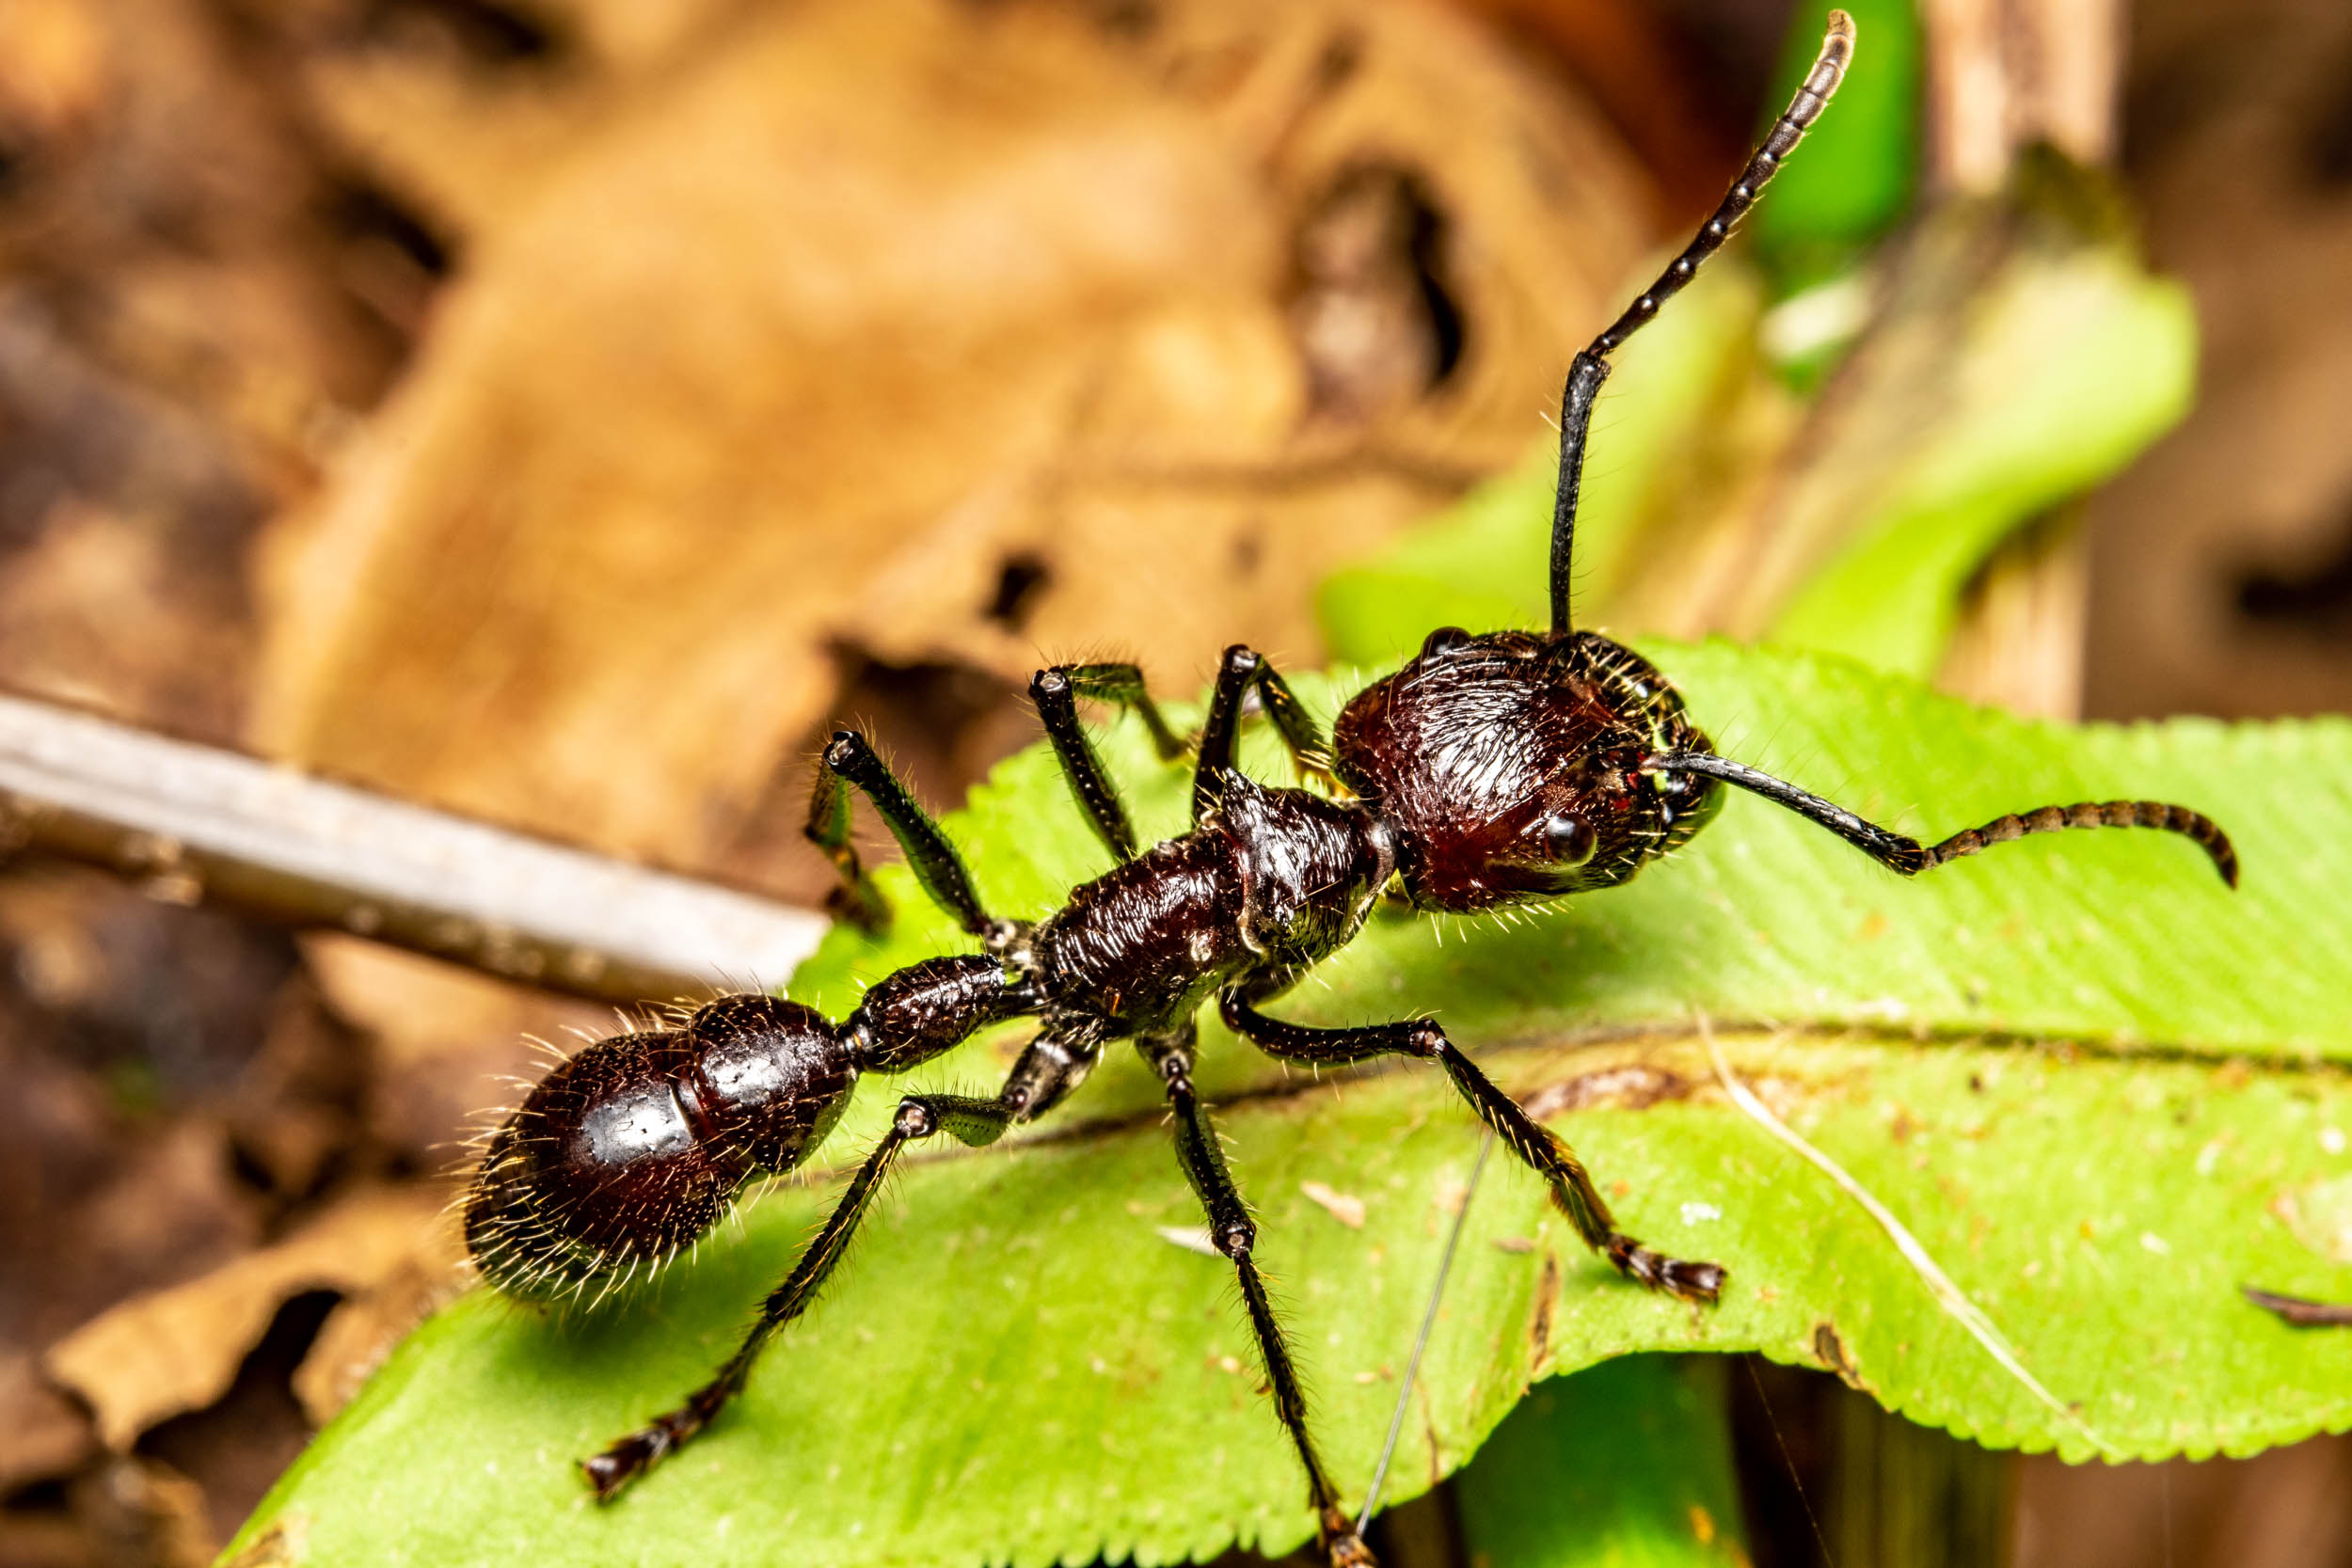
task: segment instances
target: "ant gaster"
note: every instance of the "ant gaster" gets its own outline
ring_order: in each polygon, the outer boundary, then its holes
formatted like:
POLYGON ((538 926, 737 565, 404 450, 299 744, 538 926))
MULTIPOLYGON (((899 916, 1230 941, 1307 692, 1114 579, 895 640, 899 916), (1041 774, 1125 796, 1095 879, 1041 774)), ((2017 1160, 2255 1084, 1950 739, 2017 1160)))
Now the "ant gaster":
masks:
POLYGON ((1183 752, 1131 665, 1062 666, 1038 673, 1030 690, 1079 807, 1120 863, 1036 924, 992 917, 950 843, 859 734, 838 732, 821 755, 807 833, 837 864, 842 913, 872 929, 888 912, 850 844, 850 788, 863 792, 898 839, 919 883, 984 950, 927 959, 881 979, 844 1021, 767 994, 720 997, 669 1031, 628 1034, 589 1046, 548 1074, 493 1138, 467 1205, 467 1240, 485 1276, 512 1295, 551 1301, 661 1261, 707 1231, 752 1178, 800 1165, 836 1123, 861 1074, 906 1072, 1005 1019, 1042 1021, 993 1098, 912 1093, 738 1350, 707 1386, 583 1465, 600 1499, 703 1431, 738 1393, 767 1341, 803 1310, 834 1269, 899 1152, 940 1132, 978 1147, 1059 1105, 1116 1040, 1133 1040, 1164 1083, 1179 1162, 1239 1283, 1277 1412, 1305 1472, 1323 1552, 1333 1565, 1371 1561, 1313 1442, 1288 1338, 1252 1256, 1256 1229, 1192 1084, 1198 1009, 1213 1002, 1231 1031, 1282 1061, 1332 1066, 1399 1054, 1434 1063, 1511 1152, 1541 1177, 1577 1233, 1633 1281, 1691 1303, 1714 1303, 1727 1275, 1718 1264, 1665 1257, 1625 1232, 1570 1148, 1502 1091, 1428 1019, 1343 1029, 1287 1023, 1260 1009, 1357 935, 1373 902, 1395 884, 1423 911, 1478 911, 1619 884, 1703 828, 1728 783, 1791 809, 1905 876, 2026 834, 2099 825, 2164 828, 2198 842, 2233 886, 2236 860, 2224 833, 2197 812, 2150 801, 2046 806, 1925 846, 1713 752, 1659 671, 1622 644, 1568 625, 1571 550, 1585 439, 1609 357, 1714 253, 1837 87, 1854 47, 1851 21, 1835 10, 1814 68, 1712 216, 1649 290, 1573 361, 1565 385, 1548 633, 1433 631, 1417 657, 1347 703, 1327 744, 1269 662, 1245 646, 1226 651, 1197 747, 1189 833, 1144 850, 1076 711, 1081 698, 1135 711, 1167 760, 1183 752), (1235 733, 1253 695, 1302 770, 1339 786, 1331 794, 1264 786, 1235 769, 1235 733))

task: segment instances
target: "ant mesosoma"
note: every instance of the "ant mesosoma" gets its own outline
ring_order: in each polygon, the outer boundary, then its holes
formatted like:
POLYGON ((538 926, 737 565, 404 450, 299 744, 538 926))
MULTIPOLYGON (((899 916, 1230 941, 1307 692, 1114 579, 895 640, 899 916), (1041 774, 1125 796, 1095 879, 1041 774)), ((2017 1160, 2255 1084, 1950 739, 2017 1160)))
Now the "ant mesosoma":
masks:
POLYGON ((732 1358, 683 1403, 584 1463, 601 1499, 705 1429, 739 1390, 766 1342, 802 1313, 834 1269, 900 1151, 942 1132, 978 1147, 1059 1105, 1115 1040, 1133 1040, 1164 1083, 1179 1161, 1237 1278, 1278 1415, 1304 1469, 1324 1555, 1335 1565, 1371 1561, 1313 1443, 1288 1338, 1252 1256, 1256 1229, 1192 1084, 1198 1009, 1213 1001, 1231 1031, 1281 1060, 1326 1067, 1398 1054, 1435 1063, 1511 1152, 1538 1174, 1579 1236, 1638 1283, 1692 1303, 1714 1303, 1727 1276, 1718 1264, 1663 1257, 1622 1230, 1581 1162, 1426 1019, 1354 1028, 1302 1027, 1259 1010, 1358 933, 1373 902, 1396 882, 1418 910, 1467 913, 1620 884, 1698 832, 1731 784, 1792 810, 1906 876, 2033 832, 2103 826, 2162 828, 2195 839, 2233 886, 2236 858, 2216 824, 2184 807, 2142 800, 2040 807, 1926 846, 1712 751, 1661 673, 1622 644, 1568 624, 1571 551, 1584 447, 1609 356, 1716 250, 1836 91, 1854 48, 1851 21, 1835 10, 1814 68, 1709 220, 1646 293, 1573 360, 1564 391, 1547 633, 1435 630, 1414 658, 1347 703, 1327 744, 1270 663, 1245 646, 1226 651, 1197 746, 1191 832, 1144 850, 1076 710, 1081 698, 1133 710, 1169 761, 1184 751, 1129 664, 1064 665, 1037 674, 1030 691, 1078 806, 1120 863, 1035 924, 992 917, 949 841, 859 734, 837 732, 821 755, 807 832, 838 867, 842 913, 871 929, 888 914, 850 842, 850 788, 863 791, 896 837, 923 890, 981 943, 981 953, 929 958, 881 979, 842 1022, 771 995, 729 995, 699 1007, 675 1030, 628 1034, 586 1047, 548 1074, 493 1138, 466 1208, 467 1241, 488 1281, 523 1299, 554 1300, 670 1256, 709 1229, 751 1179, 798 1166, 835 1125, 861 1073, 903 1073, 1009 1018, 1043 1021, 993 1098, 912 1093, 732 1358), (1300 768, 1337 787, 1331 794, 1263 786, 1235 768, 1235 733, 1254 695, 1300 768))

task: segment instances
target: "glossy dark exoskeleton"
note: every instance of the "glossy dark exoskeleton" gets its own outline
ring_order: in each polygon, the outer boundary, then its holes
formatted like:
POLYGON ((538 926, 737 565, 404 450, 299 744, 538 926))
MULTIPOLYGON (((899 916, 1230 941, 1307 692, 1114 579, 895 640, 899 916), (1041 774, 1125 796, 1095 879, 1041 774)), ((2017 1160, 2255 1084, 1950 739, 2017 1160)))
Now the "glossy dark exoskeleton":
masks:
POLYGON ((850 790, 865 794, 893 832, 923 888, 978 942, 980 952, 929 959, 885 977, 840 1022, 769 996, 723 996, 671 1029, 600 1041, 552 1071, 495 1135, 467 1207, 468 1243, 490 1282, 526 1299, 572 1296, 661 1261, 705 1232, 754 1176, 794 1168, 824 1139, 863 1074, 905 1072, 1000 1020, 1036 1018, 1040 1027, 993 1097, 911 1094, 738 1351, 707 1386, 584 1465, 604 1498, 708 1424, 742 1385, 768 1338, 804 1309, 835 1264, 899 1150, 941 1132, 977 1146, 1056 1107, 1116 1041, 1134 1041, 1164 1082, 1179 1160, 1237 1277, 1277 1410, 1305 1472, 1326 1557, 1334 1564, 1371 1560, 1311 1441, 1290 1347, 1252 1256, 1256 1232, 1192 1083, 1197 1011, 1213 1004, 1232 1032, 1279 1059, 1331 1066, 1398 1054, 1431 1062, 1549 1191, 1581 1237, 1633 1281, 1697 1304, 1719 1297, 1723 1267, 1661 1256, 1622 1230, 1580 1161, 1425 1019, 1340 1030, 1289 1024, 1260 1009, 1353 938, 1377 897, 1395 888, 1421 911, 1471 912, 1619 884, 1701 830, 1729 783, 1799 813, 1905 876, 2027 833, 2103 826, 2158 827, 2192 837, 2234 884, 2233 851, 2213 822, 2183 807, 2144 800, 2046 806, 1925 846, 1714 752, 1658 670, 1620 643, 1568 625, 1568 579, 1585 439, 1610 354, 1695 273, 1829 101, 1852 53, 1852 24, 1836 11, 1817 65, 1715 214, 1681 255, 1570 367, 1564 396, 1549 632, 1434 630, 1417 656, 1345 705, 1328 744, 1271 666, 1246 647, 1227 650, 1198 744, 1189 833, 1144 849, 1076 713, 1079 699, 1118 704, 1140 717, 1167 760, 1184 752, 1130 665, 1063 666, 1039 673, 1031 692, 1078 804, 1119 863, 1034 925, 990 916, 953 847, 859 735, 838 733, 821 756, 807 832, 841 871, 840 912, 873 928, 888 912, 849 843, 850 790), (1263 786, 1234 768, 1235 733, 1253 697, 1320 791, 1263 786))

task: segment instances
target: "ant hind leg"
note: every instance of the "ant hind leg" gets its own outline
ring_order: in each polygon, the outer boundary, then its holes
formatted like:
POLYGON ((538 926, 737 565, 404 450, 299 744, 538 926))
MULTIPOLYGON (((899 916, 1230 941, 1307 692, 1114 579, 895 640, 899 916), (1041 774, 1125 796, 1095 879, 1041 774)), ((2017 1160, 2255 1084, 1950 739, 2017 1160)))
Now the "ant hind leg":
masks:
POLYGON ((773 1335, 803 1314, 832 1275, 903 1146, 946 1132, 970 1148, 994 1143, 1007 1129, 1049 1108, 1084 1078, 1099 1056, 1099 1044, 1087 1038, 1057 1036, 1050 1029, 1037 1037, 1016 1064, 998 1096, 985 1099, 944 1094, 913 1094, 902 1098, 890 1129, 853 1177, 840 1201, 783 1283, 767 1298, 759 1317, 735 1354, 710 1381, 675 1407, 581 1464, 599 1501, 608 1501, 654 1464, 701 1433, 742 1389, 758 1356, 773 1335))
POLYGON ((1547 1180, 1554 1205, 1573 1223, 1581 1238, 1628 1276, 1646 1286, 1688 1301, 1711 1304, 1717 1300, 1728 1273, 1718 1264, 1667 1258, 1621 1231, 1586 1169, 1567 1145, 1499 1088, 1450 1041, 1435 1022, 1420 1020, 1352 1028, 1313 1028, 1278 1021, 1256 1011, 1237 990, 1228 990, 1220 999, 1220 1012, 1229 1028, 1278 1058, 1326 1065, 1343 1065, 1391 1054, 1429 1059, 1440 1066, 1477 1115, 1522 1162, 1547 1180))

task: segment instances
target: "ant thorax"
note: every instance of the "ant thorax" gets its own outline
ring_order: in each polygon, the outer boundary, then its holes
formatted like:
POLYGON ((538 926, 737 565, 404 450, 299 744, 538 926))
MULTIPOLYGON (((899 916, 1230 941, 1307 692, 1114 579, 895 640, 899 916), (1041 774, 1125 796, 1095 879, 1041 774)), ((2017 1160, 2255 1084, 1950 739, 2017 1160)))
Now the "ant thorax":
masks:
POLYGON ((1032 938, 1035 982, 1055 1010, 1093 1019, 1106 1037, 1153 1034, 1178 1027, 1227 983, 1311 967, 1350 942, 1395 866, 1391 832, 1359 802, 1331 800, 1307 791, 1266 787, 1237 772, 1225 772, 1199 828, 1073 891, 1065 907, 1038 927, 1032 938))
POLYGON ((1422 908, 1468 912, 1622 883, 1650 861, 1683 843, 1711 816, 1720 793, 1711 780, 1644 770, 1652 756, 1708 752, 1709 743, 1687 720, 1679 696, 1655 667, 1625 646, 1591 631, 1550 637, 1511 630, 1476 636, 1450 626, 1430 634, 1418 657, 1351 701, 1334 725, 1339 777, 1378 814, 1395 836, 1398 867, 1408 895, 1422 908))

